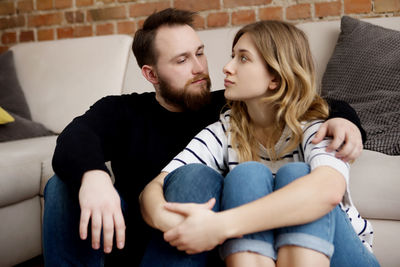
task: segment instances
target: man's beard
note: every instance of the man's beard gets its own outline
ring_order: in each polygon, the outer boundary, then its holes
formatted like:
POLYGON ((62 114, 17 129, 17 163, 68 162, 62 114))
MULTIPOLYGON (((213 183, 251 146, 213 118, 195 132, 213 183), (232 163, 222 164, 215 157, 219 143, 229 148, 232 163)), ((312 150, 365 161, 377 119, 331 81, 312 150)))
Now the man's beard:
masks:
POLYGON ((185 110, 190 110, 194 111, 198 110, 210 102, 211 96, 210 90, 211 84, 210 80, 209 75, 205 74, 201 74, 196 76, 190 80, 186 83, 183 89, 174 89, 169 86, 163 79, 159 77, 159 88, 160 94, 167 103, 172 104, 181 108, 185 110), (202 80, 200 79, 205 79, 207 83, 199 85, 198 88, 190 88, 190 86, 197 86, 191 84, 195 81, 202 80))

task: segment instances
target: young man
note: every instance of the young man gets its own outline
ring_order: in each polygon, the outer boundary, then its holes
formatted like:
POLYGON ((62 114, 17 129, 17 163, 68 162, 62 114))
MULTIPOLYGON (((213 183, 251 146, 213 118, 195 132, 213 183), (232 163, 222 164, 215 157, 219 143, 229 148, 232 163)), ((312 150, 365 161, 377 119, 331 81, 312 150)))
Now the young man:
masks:
MULTIPOLYGON (((152 230, 142 221, 138 200, 138 196, 142 190, 178 152, 182 150, 195 134, 207 125, 217 120, 225 102, 222 91, 210 92, 210 83, 206 58, 204 54, 204 46, 191 25, 194 13, 175 9, 167 9, 147 17, 142 29, 135 34, 133 50, 144 77, 155 86, 155 93, 136 94, 106 97, 98 101, 83 115, 74 119, 59 136, 53 159, 53 168, 56 174, 48 183, 45 190, 45 206, 43 238, 44 242, 44 254, 46 266, 101 266, 104 261, 103 251, 107 254, 113 251, 110 263, 116 266, 123 266, 123 262, 129 266, 138 266, 152 230), (110 178, 110 172, 104 163, 110 160, 116 183, 113 184, 110 178)), ((355 125, 345 120, 337 118, 328 121, 320 131, 317 141, 327 134, 334 135, 333 150, 345 143, 337 155, 350 160, 358 156, 362 148, 360 133, 355 125)), ((347 104, 335 102, 334 110, 339 110, 340 114, 333 113, 331 117, 344 117, 350 119, 361 127, 355 113, 347 104)))

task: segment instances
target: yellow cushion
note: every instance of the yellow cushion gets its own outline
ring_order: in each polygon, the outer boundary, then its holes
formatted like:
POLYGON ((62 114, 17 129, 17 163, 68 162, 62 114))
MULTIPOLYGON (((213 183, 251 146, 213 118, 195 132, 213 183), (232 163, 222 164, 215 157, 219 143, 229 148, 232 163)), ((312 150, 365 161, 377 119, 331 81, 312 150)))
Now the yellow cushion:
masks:
POLYGON ((0 124, 6 124, 12 122, 14 122, 14 118, 6 111, 2 108, 0 106, 0 124))

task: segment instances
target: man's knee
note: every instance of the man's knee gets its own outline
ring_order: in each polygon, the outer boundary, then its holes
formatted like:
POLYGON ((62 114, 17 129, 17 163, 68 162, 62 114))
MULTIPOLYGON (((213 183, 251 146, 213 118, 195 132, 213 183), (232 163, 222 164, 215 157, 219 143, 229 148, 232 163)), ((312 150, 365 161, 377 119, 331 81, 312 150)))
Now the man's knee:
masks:
POLYGON ((54 196, 59 194, 61 190, 62 191, 67 190, 66 187, 66 186, 62 180, 56 175, 55 175, 51 177, 46 184, 44 190, 44 196, 45 200, 50 198, 54 196))
POLYGON ((44 191, 45 209, 55 209, 66 208, 66 206, 71 205, 74 206, 79 205, 78 198, 78 189, 72 189, 63 181, 56 175, 49 179, 45 187, 44 191))

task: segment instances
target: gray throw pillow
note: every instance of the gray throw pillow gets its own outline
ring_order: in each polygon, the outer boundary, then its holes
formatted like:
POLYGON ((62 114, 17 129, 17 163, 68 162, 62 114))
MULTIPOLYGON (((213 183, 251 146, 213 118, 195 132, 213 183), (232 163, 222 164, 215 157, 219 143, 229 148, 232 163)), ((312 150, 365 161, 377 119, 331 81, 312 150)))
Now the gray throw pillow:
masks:
POLYGON ((10 112, 14 113, 27 119, 31 119, 31 114, 28 106, 23 92, 18 81, 14 65, 14 61, 13 52, 10 50, 0 55, 0 106, 10 112))
POLYGON ((52 135, 54 133, 45 128, 42 124, 32 121, 30 111, 23 92, 18 81, 14 65, 14 60, 12 51, 10 50, 0 55, 0 106, 10 114, 16 121, 0 125, 0 142, 43 136, 52 135))
POLYGON ((5 124, 0 124, 0 142, 10 141, 22 139, 29 138, 44 136, 53 135, 54 133, 47 129, 41 124, 22 117, 16 114, 9 112, 9 113, 16 121, 5 124))
POLYGON ((349 103, 356 111, 367 134, 366 149, 377 151, 390 155, 400 155, 400 32, 378 26, 345 16, 341 19, 341 32, 332 56, 328 64, 322 80, 322 96, 329 98, 343 100, 349 103))

